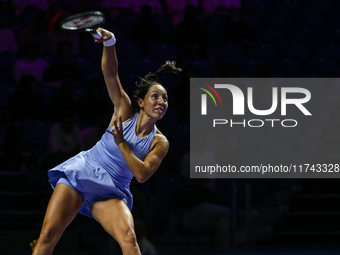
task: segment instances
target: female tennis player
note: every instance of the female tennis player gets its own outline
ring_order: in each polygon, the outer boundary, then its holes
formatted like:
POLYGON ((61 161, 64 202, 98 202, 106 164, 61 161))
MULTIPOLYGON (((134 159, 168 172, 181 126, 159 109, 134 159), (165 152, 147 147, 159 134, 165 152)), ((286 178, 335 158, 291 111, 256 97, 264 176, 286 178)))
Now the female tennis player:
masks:
POLYGON ((76 216, 78 212, 96 219, 103 227, 119 244, 124 255, 141 254, 136 238, 133 219, 131 212, 132 206, 132 196, 129 189, 129 183, 134 176, 138 182, 144 182, 151 177, 160 165, 168 150, 169 144, 165 136, 156 128, 155 123, 163 117, 168 107, 168 96, 166 90, 160 83, 157 77, 159 73, 181 71, 174 63, 168 61, 158 69, 155 73, 151 73, 142 78, 134 95, 138 110, 133 110, 130 99, 124 91, 118 76, 118 64, 115 49, 115 38, 112 33, 102 28, 97 28, 103 37, 94 41, 104 43, 102 59, 102 70, 109 95, 114 105, 114 112, 109 126, 99 142, 91 149, 80 153, 52 169, 48 173, 50 183, 54 190, 48 205, 39 239, 33 251, 33 255, 45 255, 52 254, 54 248, 66 228, 76 216))

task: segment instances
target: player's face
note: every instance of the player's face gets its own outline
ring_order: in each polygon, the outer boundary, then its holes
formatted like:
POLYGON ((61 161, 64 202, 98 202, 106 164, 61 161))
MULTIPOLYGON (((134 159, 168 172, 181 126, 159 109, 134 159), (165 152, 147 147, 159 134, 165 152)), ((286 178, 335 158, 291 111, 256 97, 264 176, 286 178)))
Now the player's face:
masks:
POLYGON ((164 115, 168 107, 168 96, 166 91, 164 87, 158 84, 151 86, 142 103, 144 111, 151 117, 158 119, 161 119, 164 115))

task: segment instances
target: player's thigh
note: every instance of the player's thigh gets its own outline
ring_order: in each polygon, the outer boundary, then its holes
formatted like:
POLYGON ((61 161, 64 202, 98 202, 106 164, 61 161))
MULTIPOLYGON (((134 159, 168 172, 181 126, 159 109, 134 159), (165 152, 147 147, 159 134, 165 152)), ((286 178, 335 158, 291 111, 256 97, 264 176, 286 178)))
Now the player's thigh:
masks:
POLYGON ((82 203, 82 198, 80 194, 74 189, 63 183, 59 183, 61 184, 57 184, 49 202, 46 212, 44 220, 43 227, 48 228, 48 230, 58 230, 63 231, 70 223, 75 217, 79 211, 81 207, 82 203))
POLYGON ((111 236, 115 238, 118 243, 123 242, 127 234, 134 234, 134 223, 132 215, 127 205, 123 200, 117 199, 109 199, 107 200, 99 201, 93 204, 91 208, 91 212, 93 216, 103 227, 111 236))

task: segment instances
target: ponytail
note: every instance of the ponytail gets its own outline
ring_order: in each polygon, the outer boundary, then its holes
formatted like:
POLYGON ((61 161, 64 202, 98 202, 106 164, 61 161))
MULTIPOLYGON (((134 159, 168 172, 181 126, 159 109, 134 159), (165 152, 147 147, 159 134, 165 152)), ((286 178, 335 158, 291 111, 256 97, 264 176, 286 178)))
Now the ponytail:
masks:
POLYGON ((155 73, 150 73, 146 75, 142 78, 140 77, 141 80, 140 83, 136 83, 136 84, 138 88, 133 94, 133 102, 136 103, 138 110, 139 108, 137 103, 137 99, 140 98, 144 99, 150 87, 156 84, 160 84, 161 86, 161 82, 159 78, 159 75, 163 73, 177 73, 178 71, 182 71, 182 69, 178 67, 176 67, 176 62, 167 60, 155 73))
POLYGON ((161 66, 155 73, 155 75, 157 75, 161 73, 177 73, 178 71, 182 71, 182 69, 178 67, 176 67, 176 63, 175 61, 171 61, 167 60, 166 63, 161 66))

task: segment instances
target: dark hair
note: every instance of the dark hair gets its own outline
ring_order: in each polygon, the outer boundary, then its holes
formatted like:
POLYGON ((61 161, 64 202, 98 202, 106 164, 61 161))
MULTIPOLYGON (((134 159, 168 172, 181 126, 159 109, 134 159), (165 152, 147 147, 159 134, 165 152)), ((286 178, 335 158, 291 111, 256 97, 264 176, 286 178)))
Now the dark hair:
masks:
POLYGON ((144 99, 146 94, 147 94, 151 86, 158 84, 162 85, 160 80, 158 76, 162 73, 175 73, 178 71, 182 71, 182 69, 178 67, 176 67, 176 62, 174 61, 169 61, 169 60, 164 64, 154 73, 150 73, 146 75, 142 78, 140 77, 141 80, 140 83, 136 83, 136 84, 138 88, 133 94, 132 98, 134 103, 137 110, 141 110, 137 102, 138 99, 140 98, 144 99))

